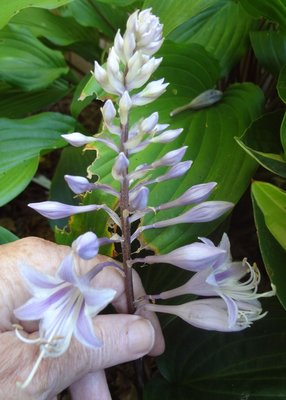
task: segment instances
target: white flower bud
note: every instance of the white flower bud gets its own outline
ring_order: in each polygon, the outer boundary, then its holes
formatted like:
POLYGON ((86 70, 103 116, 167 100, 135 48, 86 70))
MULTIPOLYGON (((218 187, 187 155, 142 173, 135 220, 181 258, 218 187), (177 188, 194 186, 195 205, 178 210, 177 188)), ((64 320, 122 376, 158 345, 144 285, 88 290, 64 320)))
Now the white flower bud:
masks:
POLYGON ((185 153, 188 146, 183 146, 183 147, 169 152, 162 157, 162 158, 157 161, 154 162, 150 165, 154 168, 155 168, 163 166, 172 166, 179 163, 182 159, 185 153))
POLYGON ((60 135, 63 137, 64 141, 65 140, 70 144, 75 147, 80 147, 86 144, 95 142, 96 140, 94 137, 86 136, 78 132, 74 132, 74 133, 60 135))
POLYGON ((114 106, 112 101, 109 98, 105 103, 101 110, 103 117, 104 121, 107 125, 111 124, 116 115, 116 110, 114 106))
POLYGON ((120 99, 119 104, 119 109, 120 121, 122 125, 126 125, 128 121, 129 112, 132 106, 132 101, 129 95, 128 91, 125 91, 120 99))
POLYGON ((152 131, 155 127, 158 122, 159 115, 158 112, 154 112, 148 117, 143 120, 140 124, 140 128, 143 132, 147 133, 152 131))
POLYGON ((150 82, 142 91, 132 96, 132 100, 133 104, 139 106, 143 105, 148 104, 156 99, 165 92, 166 88, 168 85, 168 83, 163 83, 165 79, 161 79, 159 80, 150 82))
POLYGON ((154 143, 168 143, 175 139, 180 135, 183 130, 182 128, 178 128, 180 129, 170 130, 169 130, 157 136, 156 136, 149 140, 154 143))

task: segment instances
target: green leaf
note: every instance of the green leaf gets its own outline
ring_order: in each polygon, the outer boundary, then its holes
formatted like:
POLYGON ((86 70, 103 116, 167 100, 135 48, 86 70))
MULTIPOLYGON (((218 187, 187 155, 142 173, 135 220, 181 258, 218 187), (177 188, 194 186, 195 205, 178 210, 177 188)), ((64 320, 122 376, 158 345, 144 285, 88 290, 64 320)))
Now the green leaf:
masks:
POLYGON ((282 29, 286 29, 286 5, 284 0, 239 0, 241 4, 250 15, 257 18, 262 16, 272 21, 279 23, 282 29))
POLYGON ((117 30, 120 28, 125 32, 125 27, 126 21, 128 17, 128 11, 132 11, 133 9, 132 5, 126 8, 121 8, 117 7, 110 2, 106 3, 96 0, 76 0, 68 5, 66 8, 69 15, 73 16, 78 22, 80 24, 84 26, 93 27, 97 29, 109 38, 113 40, 117 30))
POLYGON ((264 263, 269 277, 277 289, 277 295, 281 303, 286 310, 286 272, 285 265, 286 261, 285 240, 285 216, 286 204, 285 200, 286 194, 279 189, 267 183, 259 182, 254 182, 252 186, 252 200, 256 227, 257 229, 260 248, 264 263), (269 217, 270 214, 274 214, 274 219, 272 222, 269 217), (280 220, 276 220, 282 215, 284 219, 280 220), (275 210, 271 210, 271 203, 275 210), (269 198, 274 194, 274 199, 269 198), (274 232, 276 237, 274 237, 273 232, 274 232))
POLYGON ((71 87, 64 81, 58 80, 51 83, 53 84, 44 90, 25 92, 4 83, 0 83, 0 117, 17 118, 25 117, 28 113, 34 113, 56 102, 67 95, 71 91, 71 87))
POLYGON ((60 135, 74 130, 75 122, 73 118, 57 113, 44 113, 19 120, 11 120, 4 118, 0 118, 0 205, 5 204, 17 195, 28 185, 36 171, 41 153, 62 147, 66 144, 60 135))
POLYGON ((68 73, 68 68, 65 63, 64 57, 60 52, 50 49, 44 45, 27 30, 18 28, 14 25, 6 28, 0 32, 0 78, 9 84, 17 86, 28 91, 46 88, 62 75, 68 73))
POLYGON ((265 223, 267 227, 270 232, 283 248, 286 252, 286 192, 269 183, 259 182, 254 182, 252 185, 252 193, 255 199, 256 203, 261 210, 263 214, 265 223))
POLYGON ((0 226, 0 245, 14 241, 15 241, 19 238, 18 237, 8 230, 3 227, 0 226))
POLYGON ((152 12, 160 18, 160 22, 164 24, 164 35, 166 36, 177 27, 198 14, 202 13, 206 10, 215 8, 220 6, 225 3, 225 0, 206 0, 202 2, 201 0, 192 0, 191 4, 189 1, 181 0, 166 0, 162 1, 152 0, 145 0, 142 8, 147 8, 152 7, 152 12))
POLYGON ((194 328, 177 319, 172 321, 163 332, 166 342, 166 349, 163 355, 159 357, 157 363, 161 373, 161 377, 156 376, 149 382, 144 391, 144 400, 156 400, 161 398, 165 400, 204 400, 208 399, 215 400, 232 400, 237 399, 270 400, 281 399, 286 396, 286 382, 284 378, 286 371, 286 351, 285 347, 286 333, 286 315, 277 302, 267 300, 265 307, 269 312, 262 320, 255 322, 251 328, 241 332, 231 333, 225 333, 209 332, 194 328))
POLYGON ((83 86, 78 99, 80 101, 89 101, 85 98, 92 96, 92 98, 96 98, 100 100, 105 100, 105 99, 110 97, 103 89, 98 83, 95 78, 94 75, 87 75, 85 85, 83 86))
POLYGON ((256 32, 251 32, 250 35, 251 42, 255 55, 262 66, 264 67, 277 76, 282 68, 286 63, 286 34, 281 32, 269 31, 258 31, 256 32))
MULTIPOLYGON (((260 118, 255 121, 251 125, 240 138, 236 138, 239 145, 250 155, 263 166, 269 170, 283 177, 286 177, 286 162, 280 140, 280 126, 284 113, 280 110, 272 113, 265 114, 260 118)), ((285 130, 285 122, 283 125, 285 130)))
POLYGON ((76 42, 93 41, 94 45, 96 44, 96 34, 94 30, 87 28, 85 28, 80 25, 72 18, 66 18, 53 14, 47 10, 36 8, 30 8, 23 10, 12 19, 11 23, 24 27, 32 32, 33 35, 37 37, 44 37, 53 43, 60 46, 66 46, 76 42))
POLYGON ((76 88, 73 97, 70 108, 71 109, 71 113, 73 117, 77 118, 81 111, 87 107, 93 100, 97 98, 97 95, 94 90, 98 85, 93 75, 87 74, 79 83, 76 88))
POLYGON ((28 7, 38 7, 42 8, 51 9, 59 7, 74 0, 10 0, 2 2, 1 6, 0 25, 0 30, 7 24, 9 20, 21 10, 28 7))
POLYGON ((169 34, 168 38, 179 43, 196 43, 201 45, 219 61, 222 70, 221 75, 226 75, 230 70, 240 59, 248 47, 249 43, 249 31, 254 28, 254 21, 237 2, 226 0, 218 0, 207 7, 201 1, 201 9, 183 24, 179 26, 169 34))
POLYGON ((281 70, 279 76, 278 82, 277 84, 277 88, 280 98, 284 101, 282 102, 286 103, 286 64, 281 70))
MULTIPOLYGON (((189 145, 186 159, 193 159, 194 163, 188 174, 184 178, 170 181, 166 184, 158 184, 150 187, 150 206, 169 201, 177 197, 194 184, 212 181, 218 182, 218 186, 212 198, 218 200, 226 200, 237 202, 247 187, 257 164, 241 150, 235 143, 234 136, 242 134, 252 121, 260 115, 263 102, 263 95, 259 88, 251 84, 238 84, 231 87, 225 92, 221 102, 203 110, 195 111, 186 111, 171 118, 170 113, 173 109, 188 103, 199 94, 208 89, 212 88, 219 76, 219 68, 217 63, 200 45, 182 45, 165 43, 160 54, 164 58, 159 68, 156 72, 154 79, 165 77, 170 84, 166 93, 155 102, 140 108, 135 109, 131 115, 133 121, 149 115, 156 110, 160 113, 160 123, 170 123, 172 128, 184 127, 184 132, 177 140, 170 144, 162 145, 149 145, 147 149, 131 157, 131 169, 140 164, 153 162, 163 156, 166 152, 184 145, 189 145)), ((207 236, 217 227, 220 221, 215 221, 211 223, 199 224, 185 224, 165 229, 147 231, 143 233, 142 240, 150 245, 156 251, 165 252, 197 239, 197 236, 207 236)), ((96 147, 99 152, 99 157, 91 167, 90 172, 101 177, 101 181, 112 184, 114 180, 110 173, 114 160, 114 153, 97 144, 96 147)), ((147 216, 144 220, 144 225, 153 221, 177 216, 182 210, 175 209, 147 216)))

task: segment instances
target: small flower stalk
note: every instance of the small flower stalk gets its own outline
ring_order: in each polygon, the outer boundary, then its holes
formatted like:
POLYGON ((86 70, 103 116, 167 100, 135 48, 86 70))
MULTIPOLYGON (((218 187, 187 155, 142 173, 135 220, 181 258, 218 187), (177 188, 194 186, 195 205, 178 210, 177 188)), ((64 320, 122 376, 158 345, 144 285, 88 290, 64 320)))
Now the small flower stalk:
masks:
POLYGON ((131 168, 130 157, 150 146, 163 146, 176 140, 182 134, 183 129, 171 129, 168 124, 160 123, 160 115, 155 112, 130 125, 130 116, 133 109, 153 102, 167 90, 168 83, 162 78, 150 81, 152 75, 162 62, 162 58, 154 56, 163 43, 162 26, 157 17, 152 14, 151 9, 135 12, 128 18, 126 33, 117 32, 113 45, 110 49, 105 67, 95 62, 93 75, 96 80, 106 92, 112 95, 114 102, 108 99, 101 109, 103 121, 103 132, 96 136, 86 136, 78 132, 62 135, 71 146, 89 146, 97 141, 102 143, 115 154, 111 173, 115 184, 107 185, 100 182, 93 183, 85 177, 66 175, 65 180, 72 191, 77 195, 93 191, 102 191, 116 198, 118 202, 118 209, 111 209, 106 204, 72 205, 51 201, 29 204, 33 209, 50 219, 64 218, 75 214, 103 210, 119 229, 120 234, 109 238, 99 238, 92 232, 85 233, 73 242, 70 253, 63 261, 55 277, 46 276, 27 267, 22 268, 23 275, 33 296, 27 303, 14 312, 19 320, 40 320, 39 338, 30 342, 16 327, 16 334, 22 341, 40 344, 40 355, 35 367, 22 387, 29 384, 42 358, 59 356, 68 348, 72 335, 88 347, 96 347, 102 344, 93 330, 91 318, 113 300, 116 293, 111 289, 95 290, 91 285, 92 278, 107 265, 120 268, 116 262, 98 264, 94 269, 81 276, 77 275, 75 265, 78 258, 85 260, 95 257, 101 246, 110 243, 118 243, 121 247, 122 264, 125 277, 125 288, 129 313, 134 313, 139 302, 134 297, 132 279, 132 266, 137 263, 149 264, 166 263, 195 273, 188 282, 178 288, 147 297, 153 302, 140 306, 152 311, 172 313, 182 318, 188 323, 203 329, 222 331, 237 331, 248 327, 264 315, 258 298, 273 295, 274 290, 258 295, 259 271, 245 260, 238 263, 232 262, 228 238, 225 234, 217 247, 209 239, 200 238, 198 242, 188 244, 165 254, 134 258, 131 255, 131 244, 145 231, 151 229, 161 229, 179 224, 202 223, 215 220, 232 209, 233 204, 226 201, 213 201, 207 200, 217 185, 215 181, 193 185, 173 200, 160 204, 152 204, 149 198, 150 186, 163 185, 170 180, 182 178, 192 166, 192 161, 185 159, 187 145, 167 152, 160 158, 149 164, 140 164, 131 168), (157 299, 167 299, 187 293, 191 293, 205 298, 177 306, 160 305, 153 303, 157 299), (162 219, 160 211, 184 207, 183 211, 172 218, 162 219), (148 214, 153 214, 153 221, 147 225, 140 224, 135 231, 132 224, 148 214))

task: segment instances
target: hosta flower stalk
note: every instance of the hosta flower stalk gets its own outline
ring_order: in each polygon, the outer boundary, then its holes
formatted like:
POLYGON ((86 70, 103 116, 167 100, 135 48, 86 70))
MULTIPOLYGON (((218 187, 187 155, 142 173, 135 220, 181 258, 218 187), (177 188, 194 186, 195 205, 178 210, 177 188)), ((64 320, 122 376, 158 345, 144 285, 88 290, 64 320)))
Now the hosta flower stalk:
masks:
MULTIPOLYGON (((103 143, 112 154, 114 161, 110 173, 114 181, 109 185, 99 181, 91 182, 85 177, 66 175, 65 180, 72 191, 77 195, 93 191, 101 191, 116 198, 117 206, 113 209, 104 204, 72 205, 51 201, 29 204, 32 208, 48 218, 56 219, 86 212, 105 211, 117 227, 116 234, 109 238, 99 238, 90 231, 73 242, 71 254, 64 260, 55 277, 48 277, 24 268, 23 273, 34 297, 25 305, 15 311, 19 319, 41 319, 39 343, 41 348, 40 358, 61 355, 69 345, 72 334, 89 347, 96 346, 100 344, 92 331, 91 318, 115 297, 112 289, 94 290, 90 284, 92 277, 108 264, 120 269, 117 263, 103 263, 79 278, 74 272, 73 261, 77 256, 87 260, 97 254, 100 246, 110 243, 118 243, 121 248, 123 269, 125 274, 125 288, 129 314, 136 311, 132 281, 132 266, 136 263, 152 264, 163 262, 197 273, 187 283, 179 288, 153 296, 153 300, 159 298, 164 299, 185 293, 192 293, 213 298, 198 300, 179 306, 168 306, 153 304, 143 305, 148 310, 174 313, 194 326, 222 331, 232 331, 244 329, 263 316, 258 297, 272 295, 274 291, 263 294, 256 294, 260 277, 259 273, 245 261, 238 264, 231 261, 228 239, 224 236, 221 244, 216 246, 206 238, 201 238, 201 242, 190 243, 165 254, 131 258, 131 243, 147 229, 161 229, 179 224, 202 223, 214 220, 231 210, 233 204, 227 201, 207 200, 216 186, 216 182, 204 182, 190 187, 176 198, 163 203, 152 204, 149 196, 152 185, 163 185, 171 179, 180 180, 192 167, 193 161, 185 159, 187 152, 187 146, 176 148, 174 143, 184 130, 180 128, 172 129, 169 125, 161 122, 159 113, 155 111, 130 125, 130 116, 134 108, 153 102, 167 90, 168 84, 163 78, 148 81, 163 60, 154 56, 163 42, 162 25, 150 9, 135 12, 128 18, 126 31, 123 35, 118 30, 104 67, 95 62, 93 75, 95 79, 112 98, 107 100, 101 109, 103 119, 102 132, 95 136, 87 136, 77 132, 63 135, 64 139, 74 147, 87 146, 91 149, 96 142, 103 143), (165 153, 161 158, 133 167, 134 163, 130 163, 130 156, 136 161, 136 154, 150 146, 163 146, 173 142, 173 149, 165 153), (132 223, 152 212, 153 218, 148 225, 141 224, 134 232, 132 223), (164 212, 168 209, 177 211, 172 217, 164 220, 164 212), (244 277, 250 275, 247 281, 240 281, 244 277)), ((30 381, 37 368, 38 362, 26 383, 30 381)), ((23 340, 28 340, 17 331, 18 336, 23 340)))

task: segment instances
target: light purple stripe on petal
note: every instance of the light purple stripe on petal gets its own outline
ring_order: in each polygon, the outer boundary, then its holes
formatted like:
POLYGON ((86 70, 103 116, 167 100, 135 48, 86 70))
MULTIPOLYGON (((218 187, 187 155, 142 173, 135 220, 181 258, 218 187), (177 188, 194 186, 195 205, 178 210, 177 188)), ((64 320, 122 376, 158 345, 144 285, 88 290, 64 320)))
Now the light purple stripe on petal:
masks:
POLYGON ((69 282, 73 284, 77 284, 77 278, 76 274, 74 270, 74 262, 73 253, 69 253, 63 260, 57 272, 57 277, 58 277, 64 281, 69 282))
POLYGON ((62 297, 70 291, 70 287, 65 287, 55 292, 47 298, 41 299, 33 298, 20 307, 14 310, 14 313, 17 318, 21 320, 37 320, 43 318, 47 311, 51 306, 55 306, 57 302, 61 301, 62 297))
POLYGON ((39 290, 44 289, 53 289, 55 288, 63 282, 60 281, 56 278, 49 275, 44 274, 41 272, 24 264, 20 265, 21 273, 23 277, 27 283, 31 292, 31 293, 36 294, 39 290))
POLYGON ((77 321, 75 327, 74 334, 78 341, 82 343, 84 345, 91 348, 96 348, 101 346, 102 345, 102 341, 98 338, 96 336, 94 332, 91 319, 85 314, 84 310, 84 306, 82 306, 78 316, 77 321))

